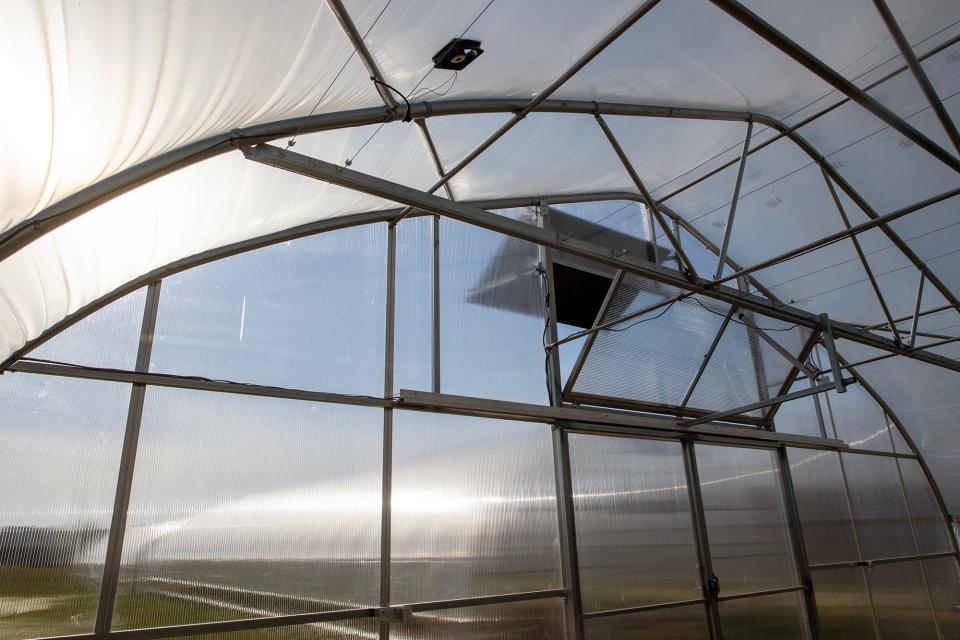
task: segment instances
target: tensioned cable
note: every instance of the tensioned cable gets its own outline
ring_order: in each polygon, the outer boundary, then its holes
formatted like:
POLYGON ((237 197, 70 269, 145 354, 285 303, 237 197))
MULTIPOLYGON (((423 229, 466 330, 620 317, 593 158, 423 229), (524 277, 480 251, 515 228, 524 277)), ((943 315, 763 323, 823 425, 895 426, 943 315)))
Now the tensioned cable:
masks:
MULTIPOLYGON (((288 140, 287 145, 288 149, 294 146, 297 138, 303 130, 306 120, 313 115, 333 86, 345 70, 356 53, 356 49, 351 46, 351 53, 336 74, 308 114, 293 136, 288 140)), ((393 0, 387 0, 387 1, 363 36, 364 40, 367 37, 393 0)))

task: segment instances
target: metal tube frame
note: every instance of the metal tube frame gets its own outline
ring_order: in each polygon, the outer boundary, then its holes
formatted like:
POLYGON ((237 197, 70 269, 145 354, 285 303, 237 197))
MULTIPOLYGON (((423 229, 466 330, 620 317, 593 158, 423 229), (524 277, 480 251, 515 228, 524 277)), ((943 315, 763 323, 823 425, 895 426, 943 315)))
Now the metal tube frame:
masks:
POLYGON ((699 366, 684 395, 680 404, 681 409, 685 408, 708 365, 711 358, 736 310, 736 306, 731 306, 724 318, 701 361, 699 366))
POLYGON ((753 121, 749 120, 747 124, 747 130, 741 154, 731 202, 730 209, 719 256, 717 267, 714 279, 719 279, 722 275, 730 239, 732 234, 732 230, 742 182, 745 167, 749 154, 749 147, 753 129, 753 121))
MULTIPOLYGON (((146 391, 146 385, 138 382, 131 385, 131 393, 121 453, 116 489, 94 627, 95 633, 104 634, 111 630, 125 534, 127 516, 131 493, 146 391)), ((148 286, 142 320, 137 354, 134 368, 136 372, 144 373, 148 372, 159 306, 161 282, 157 281, 148 286)))
MULTIPOLYGON (((691 281, 674 271, 647 262, 630 255, 613 256, 608 249, 577 238, 562 238, 556 234, 473 207, 342 167, 314 158, 267 145, 243 148, 248 159, 334 184, 381 197, 429 212, 442 215, 547 247, 560 250, 683 289, 728 302, 759 313, 809 327, 819 326, 821 321, 812 314, 786 305, 774 305, 758 297, 704 281, 691 281)), ((908 352, 891 340, 831 321, 832 331, 842 337, 874 347, 959 371, 960 362, 925 352, 908 352)))
POLYGON ((923 91, 930 105, 957 152, 960 152, 960 134, 932 84, 922 67, 917 57, 895 18, 884 0, 874 0, 875 5, 890 33, 901 52, 902 56, 917 82, 923 91))
MULTIPOLYGON (((383 412, 381 487, 381 502, 380 567, 379 602, 381 607, 391 607, 392 521, 393 434, 393 407, 384 407, 383 412)), ((390 224, 388 228, 386 282, 385 322, 384 375, 384 398, 393 397, 394 377, 396 282, 396 224, 390 224)), ((381 640, 388 640, 390 636, 390 622, 380 621, 378 630, 381 640)))
MULTIPOLYGON (((563 393, 564 398, 571 393, 598 334, 599 329, 624 278, 623 270, 618 270, 614 277, 593 323, 592 329, 598 329, 590 333, 581 348, 576 361, 564 386, 563 393)), ((555 346, 559 347, 559 341, 555 346)))

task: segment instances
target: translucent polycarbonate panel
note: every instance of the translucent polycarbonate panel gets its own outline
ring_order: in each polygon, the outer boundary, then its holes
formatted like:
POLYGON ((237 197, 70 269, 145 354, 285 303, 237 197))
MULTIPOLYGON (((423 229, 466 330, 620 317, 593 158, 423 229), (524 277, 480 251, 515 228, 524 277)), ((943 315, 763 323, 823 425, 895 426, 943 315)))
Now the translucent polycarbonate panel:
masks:
MULTIPOLYGON (((960 415, 956 410, 956 400, 960 395, 960 376, 956 373, 940 367, 935 367, 907 358, 888 358, 881 361, 856 367, 858 372, 873 386, 907 428, 925 462, 929 467, 946 503, 949 514, 960 513, 960 477, 957 473, 956 461, 960 453, 960 442, 955 438, 960 422, 960 415)), ((853 361, 875 357, 883 353, 844 341, 842 353, 853 361)), ((952 358, 960 357, 960 349, 954 344, 933 351, 952 358)))
MULTIPOLYGON (((610 231, 637 239, 649 240, 650 236, 645 207, 642 203, 632 200, 609 200, 592 202, 559 204, 550 206, 551 224, 556 225, 555 221, 556 212, 572 216, 578 220, 595 225, 599 229, 579 233, 574 237, 593 242, 602 241, 606 231, 610 231)), ((618 237, 611 235, 606 237, 618 237)))
POLYGON ((865 571, 873 601, 876 620, 882 638, 938 638, 930 598, 924 583, 920 561, 907 561, 876 565, 865 571))
POLYGON ((687 0, 660 3, 560 89, 556 97, 591 100, 602 94, 607 100, 634 103, 640 102, 754 111, 779 117, 828 91, 828 86, 711 4, 687 0), (638 70, 630 61, 639 59, 651 61, 638 70))
POLYGON ((601 15, 575 0, 558 0, 546 6, 538 2, 524 3, 505 3, 478 1, 452 6, 443 0, 427 0, 412 7, 369 3, 358 0, 350 0, 344 4, 361 33, 371 29, 365 41, 390 82, 412 101, 419 100, 438 100, 444 97, 485 98, 495 95, 529 100, 531 92, 539 91, 561 74, 636 7, 625 0, 610 1, 601 15), (434 68, 432 58, 453 36, 461 36, 482 41, 484 53, 461 72, 434 68), (529 52, 527 40, 532 29, 538 25, 544 41, 537 56, 525 56, 525 64, 517 65, 518 56, 529 52), (557 19, 546 20, 544 11, 549 8, 557 19), (375 27, 370 29, 382 9, 383 15, 375 27))
POLYGON ((393 456, 391 598, 396 603, 415 602, 556 588, 560 586, 557 518, 550 429, 546 425, 403 411, 394 413, 393 456))
MULTIPOLYGON (((635 186, 594 119, 581 114, 543 113, 533 112, 497 141, 495 145, 472 161, 450 181, 456 199, 500 198, 508 194, 522 195, 558 194, 635 191, 635 186)), ((476 148, 466 140, 476 140, 477 146, 497 130, 505 118, 499 114, 484 116, 469 115, 440 118, 430 124, 433 137, 443 164, 448 170, 476 148)))
POLYGON ((274 245, 215 262, 164 279, 151 361, 152 372, 191 375, 284 387, 382 396, 386 271, 386 224, 375 224, 350 228, 274 245))
POLYGON ((803 596, 800 591, 724 601, 719 604, 720 619, 724 640, 766 640, 772 638, 780 640, 803 640, 810 637, 808 627, 803 596))
MULTIPOLYGON (((683 251, 701 277, 712 279, 716 273, 719 256, 709 249, 699 240, 680 226, 677 236, 683 251)), ((729 264, 725 264, 723 271, 724 276, 732 272, 729 264)), ((662 234, 657 242, 669 244, 662 234)))
POLYGON ((893 450, 887 418, 880 406, 861 385, 851 385, 846 387, 846 392, 841 394, 830 390, 826 394, 829 411, 835 430, 836 436, 850 447, 889 452, 893 450))
POLYGON ((396 228, 396 266, 394 362, 394 394, 403 389, 432 390, 433 379, 433 216, 405 218, 396 228))
POLYGON ((861 552, 864 560, 915 555, 916 551, 897 466, 897 460, 890 457, 860 454, 841 454, 847 480, 852 509, 861 547, 861 552))
POLYGON ((960 572, 955 558, 946 557, 921 561, 942 638, 953 640, 960 638, 960 588, 960 572))
MULTIPOLYGON (((446 393, 537 403, 547 403, 544 342, 545 336, 545 300, 537 265, 539 261, 537 246, 449 219, 444 217, 441 221, 440 251, 441 389, 446 393)), ((530 215, 523 210, 505 213, 530 221, 530 215)))
POLYGON ((702 176, 720 164, 719 159, 726 159, 729 154, 738 157, 746 131, 746 123, 720 120, 616 116, 605 116, 606 121, 635 169, 648 189, 656 198, 660 198, 702 176))
POLYGON ((299 613, 374 604, 378 602, 382 410, 370 408, 183 390, 148 388, 146 397, 124 545, 114 624, 117 629, 299 613))
POLYGON ((130 385, 6 372, 0 379, 0 406, 4 407, 0 419, 0 466, 0 638, 7 640, 92 632, 110 524, 130 392, 130 385))
POLYGON ((30 352, 27 357, 38 358, 89 366, 123 369, 133 369, 136 359, 144 310, 146 288, 142 288, 112 303, 81 320, 30 352))
POLYGON ((582 602, 585 611, 606 610, 701 598, 698 562, 680 442, 571 434, 569 442, 582 602))
POLYGON ((809 564, 817 564, 859 560, 858 547, 838 454, 834 452, 808 449, 788 448, 788 457, 794 492, 796 498, 809 564))
POLYGON ((920 554, 926 554, 952 550, 952 545, 947 528, 945 515, 918 461, 911 459, 898 459, 907 500, 908 509, 920 554))
MULTIPOLYGON (((821 408, 818 394, 782 403, 776 411, 774 418, 774 425, 777 432, 816 437, 833 437, 827 435, 821 422, 821 408)), ((799 380, 791 386, 789 393, 801 391, 808 389, 816 383, 811 384, 810 380, 799 380)))
MULTIPOLYGON (((579 393, 622 398, 642 402, 673 405, 680 404, 721 324, 728 307, 712 301, 687 298, 630 318, 599 333, 574 388, 579 393)), ((615 320, 664 302, 676 293, 674 289, 640 278, 627 276, 616 292, 604 322, 615 320)))
POLYGON ((714 571, 720 580, 721 594, 729 595, 798 585, 798 579, 776 455, 773 450, 696 444, 696 453, 705 519, 714 571))
MULTIPOLYGON (((209 634, 176 636, 185 640, 356 640, 375 640, 378 636, 379 622, 368 618, 316 622, 304 625, 268 627, 269 628, 209 634)), ((156 612, 157 625, 163 624, 163 610, 159 608, 156 612)), ((197 605, 199 609, 203 605, 197 605)))
POLYGON ((794 357, 799 355, 810 332, 794 325, 763 316, 740 311, 734 314, 714 352, 690 400, 690 405, 698 408, 719 410, 730 409, 775 397, 779 394, 795 365, 762 338, 760 330, 794 357))
POLYGON ((450 638, 477 640, 492 638, 503 638, 509 640, 564 640, 563 601, 555 598, 514 603, 460 608, 416 613, 411 621, 391 625, 389 637, 401 640, 438 640, 450 638))
POLYGON ((860 567, 843 567, 831 569, 823 569, 812 571, 813 586, 822 637, 837 640, 856 640, 876 638, 873 621, 873 612, 864 574, 864 569, 860 567))
POLYGON ((701 604, 684 607, 663 609, 637 613, 588 619, 584 623, 585 637, 589 640, 619 640, 623 638, 634 640, 706 640, 710 637, 704 608, 701 604))

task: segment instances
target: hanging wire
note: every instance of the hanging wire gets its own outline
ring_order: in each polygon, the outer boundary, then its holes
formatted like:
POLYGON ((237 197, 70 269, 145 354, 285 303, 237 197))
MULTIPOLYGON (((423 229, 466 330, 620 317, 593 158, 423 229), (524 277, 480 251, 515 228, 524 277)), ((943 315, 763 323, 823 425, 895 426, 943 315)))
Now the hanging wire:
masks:
MULTIPOLYGON (((296 144, 296 139, 301 133, 305 125, 306 120, 313 115, 332 88, 335 83, 346 69, 350 62, 356 54, 356 50, 351 47, 351 52, 332 80, 320 96, 293 136, 288 141, 286 146, 288 150, 296 144)), ((393 0, 387 0, 387 1, 363 36, 363 40, 367 37, 389 6, 393 0)))
MULTIPOLYGON (((444 55, 450 50, 457 40, 461 39, 466 33, 479 19, 488 9, 493 4, 494 0, 490 0, 485 6, 473 19, 454 41, 453 41, 442 51, 440 55, 444 55)), ((379 133, 386 123, 384 122, 379 125, 373 132, 345 162, 345 166, 351 166, 361 152, 379 133)), ((402 93, 385 83, 380 83, 388 88, 402 97, 407 105, 407 114, 404 119, 405 122, 409 122, 410 106, 409 100, 402 93)), ((411 97, 415 96, 417 90, 435 68, 431 67, 417 83, 410 92, 411 97)), ((428 88, 422 95, 434 91, 428 88)), ((452 85, 447 91, 440 95, 445 95, 452 89, 452 85)), ((453 77, 455 84, 457 77, 456 72, 453 77)), ((437 86, 445 85, 449 80, 437 86)))

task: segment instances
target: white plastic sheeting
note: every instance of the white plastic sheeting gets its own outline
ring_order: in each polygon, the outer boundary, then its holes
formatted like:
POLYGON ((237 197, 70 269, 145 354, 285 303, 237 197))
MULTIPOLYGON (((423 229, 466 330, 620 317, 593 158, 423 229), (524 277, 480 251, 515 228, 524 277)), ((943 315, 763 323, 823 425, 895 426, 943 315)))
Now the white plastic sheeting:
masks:
MULTIPOLYGON (((382 104, 363 66, 324 1, 144 2, 9 2, 0 25, 0 75, 13 90, 0 105, 0 233, 109 176, 191 142, 250 125, 382 104)), ((0 356, 6 357, 68 315, 148 271, 207 250, 320 219, 391 207, 391 203, 257 165, 232 152, 179 170, 98 206, 0 262, 0 356)), ((351 2, 344 4, 388 82, 413 100, 443 101, 455 98, 534 98, 641 3, 622 0, 597 6, 572 0, 522 2, 351 2), (461 73, 432 70, 432 54, 459 34, 481 40, 486 53, 461 73)), ((790 126, 840 101, 844 96, 706 0, 663 0, 559 89, 552 98, 735 110, 773 116, 790 126)), ((450 181, 455 198, 464 199, 631 190, 635 187, 589 114, 531 114, 450 181)), ((678 191, 737 158, 746 128, 743 122, 609 116, 607 120, 646 185, 669 206, 717 245, 723 240, 737 164, 678 191)), ((730 245, 730 256, 746 266, 843 228, 816 161, 784 138, 749 156, 730 245)), ((960 186, 959 175, 854 103, 847 102, 798 130, 880 215, 960 186)), ((752 0, 746 6, 860 87, 868 87, 901 68, 903 60, 870 0, 797 2, 752 0)), ((868 324, 883 322, 883 314, 850 240, 756 274, 782 300, 841 319, 868 324)), ((295 150, 420 189, 433 185, 437 175, 416 125, 402 122, 300 136, 295 150)), ((923 415, 924 406, 947 406, 960 389, 955 377, 914 362, 889 359, 865 369, 879 380, 897 380, 879 390, 903 401, 891 402, 923 450, 935 428, 923 415), (910 389, 926 376, 937 378, 922 406, 910 389)), ((954 291, 960 288, 956 197, 897 221, 891 228, 954 291)), ((877 229, 860 237, 868 261, 894 317, 911 313, 918 271, 890 238, 877 229)), ((896 0, 888 3, 919 56, 960 34, 960 5, 950 0, 896 0)), ((507 113, 427 118, 443 167, 451 168, 508 120, 507 113)), ((869 90, 872 96, 947 149, 953 149, 913 77, 904 71, 869 90)), ((955 121, 960 110, 960 45, 953 44, 928 57, 922 64, 955 121)), ((935 471, 955 509, 960 501, 960 482, 934 457, 935 471)), ((866 214, 837 189, 851 225, 866 220, 866 214)), ((924 308, 942 305, 947 299, 929 284, 924 290, 924 308)), ((751 148, 771 139, 775 131, 757 123, 751 148)), ((949 449, 945 439, 936 439, 936 451, 955 460, 960 448, 949 449)))

